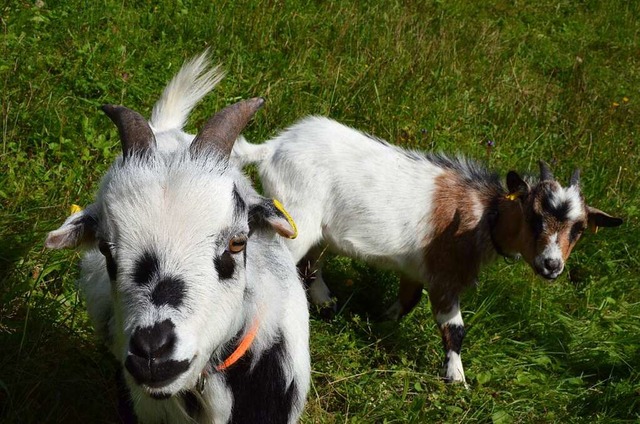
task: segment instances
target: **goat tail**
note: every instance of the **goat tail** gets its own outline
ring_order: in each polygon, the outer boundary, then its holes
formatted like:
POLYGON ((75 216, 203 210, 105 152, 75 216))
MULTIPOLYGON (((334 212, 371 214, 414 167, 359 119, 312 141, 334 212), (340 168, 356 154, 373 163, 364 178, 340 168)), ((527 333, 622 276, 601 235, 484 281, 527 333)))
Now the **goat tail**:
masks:
POLYGON ((154 106, 150 122, 155 131, 159 132, 167 130, 183 128, 191 111, 202 99, 208 93, 223 79, 224 73, 220 66, 209 67, 209 52, 207 48, 201 55, 197 56, 186 62, 165 88, 160 98, 154 106))
POLYGON ((240 166, 244 166, 253 163, 260 163, 268 156, 270 149, 268 144, 255 144, 249 143, 241 134, 234 144, 230 159, 240 166))

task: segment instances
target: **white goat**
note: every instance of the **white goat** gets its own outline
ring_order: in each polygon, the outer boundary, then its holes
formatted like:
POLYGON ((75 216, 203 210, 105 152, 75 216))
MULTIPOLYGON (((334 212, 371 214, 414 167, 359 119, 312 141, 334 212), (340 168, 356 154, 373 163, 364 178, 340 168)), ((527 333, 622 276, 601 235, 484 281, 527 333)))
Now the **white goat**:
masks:
MULTIPOLYGON (((284 202, 298 225, 299 238, 286 242, 299 266, 314 264, 327 245, 336 252, 401 271, 399 299, 387 313, 397 319, 409 312, 419 301, 424 287, 428 290, 433 312, 440 328, 446 354, 444 376, 447 381, 465 381, 460 353, 464 330, 459 301, 462 290, 475 283, 481 265, 500 254, 505 256, 522 255, 538 275, 554 280, 563 271, 564 263, 586 226, 618 226, 622 221, 586 205, 579 189, 579 173, 575 172, 568 188, 563 188, 553 177, 547 166, 542 162, 540 181, 525 182, 515 171, 507 174, 507 192, 497 176, 471 160, 403 150, 326 118, 309 117, 296 124, 265 144, 252 146, 242 138, 235 144, 231 159, 243 164, 258 162, 260 178, 267 194, 284 202)), ((309 291, 313 303, 331 305, 331 299, 319 265, 309 291)))
POLYGON ((207 53, 185 64, 164 91, 153 112, 149 123, 138 113, 121 106, 106 105, 102 108, 118 128, 123 150, 104 178, 94 204, 70 216, 60 228, 48 234, 45 245, 50 248, 86 247, 79 284, 94 325, 122 366, 128 392, 121 407, 123 420, 132 419, 130 407, 141 422, 256 423, 296 423, 302 411, 310 380, 307 300, 290 253, 276 232, 289 238, 295 229, 274 202, 257 194, 241 171, 227 162, 235 139, 264 101, 258 97, 225 108, 210 119, 196 137, 181 131, 190 111, 223 76, 217 68, 207 70, 207 53))

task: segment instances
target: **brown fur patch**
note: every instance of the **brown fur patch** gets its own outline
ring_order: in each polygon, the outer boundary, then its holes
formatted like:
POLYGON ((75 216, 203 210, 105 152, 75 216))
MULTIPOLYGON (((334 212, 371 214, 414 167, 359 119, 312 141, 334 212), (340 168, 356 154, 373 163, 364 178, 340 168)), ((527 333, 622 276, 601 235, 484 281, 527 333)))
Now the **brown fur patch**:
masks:
POLYGON ((470 191, 468 186, 454 172, 445 172, 436 178, 431 219, 432 232, 425 244, 425 261, 429 276, 429 292, 434 314, 448 312, 462 290, 473 283, 477 277, 484 254, 477 240, 483 236, 479 234, 479 223, 483 218, 476 215, 484 206, 485 200, 476 192, 470 191))

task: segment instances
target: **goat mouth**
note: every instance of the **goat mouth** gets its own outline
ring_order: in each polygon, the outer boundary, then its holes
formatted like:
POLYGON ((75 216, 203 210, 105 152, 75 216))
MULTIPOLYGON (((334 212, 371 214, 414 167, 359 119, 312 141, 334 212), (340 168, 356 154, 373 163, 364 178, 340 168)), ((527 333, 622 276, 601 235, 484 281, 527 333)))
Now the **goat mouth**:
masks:
POLYGON ((150 397, 156 400, 164 400, 168 399, 174 395, 172 393, 164 392, 158 392, 152 391, 148 393, 150 397))
POLYGON ((554 281, 561 275, 562 271, 558 272, 550 272, 538 270, 537 273, 538 275, 548 281, 554 281))

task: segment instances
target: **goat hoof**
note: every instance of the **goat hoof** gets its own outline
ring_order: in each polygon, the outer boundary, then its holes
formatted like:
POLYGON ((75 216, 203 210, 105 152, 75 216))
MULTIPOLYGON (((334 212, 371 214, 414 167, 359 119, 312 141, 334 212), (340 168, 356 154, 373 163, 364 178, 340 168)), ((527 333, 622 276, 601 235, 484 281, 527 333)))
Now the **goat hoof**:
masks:
POLYGON ((318 314, 322 319, 327 321, 333 319, 337 313, 337 304, 334 300, 323 302, 325 303, 316 306, 318 314))
POLYGON ((403 308, 399 302, 396 302, 384 313, 383 318, 386 320, 392 321, 396 321, 396 322, 400 320, 404 314, 403 308))

